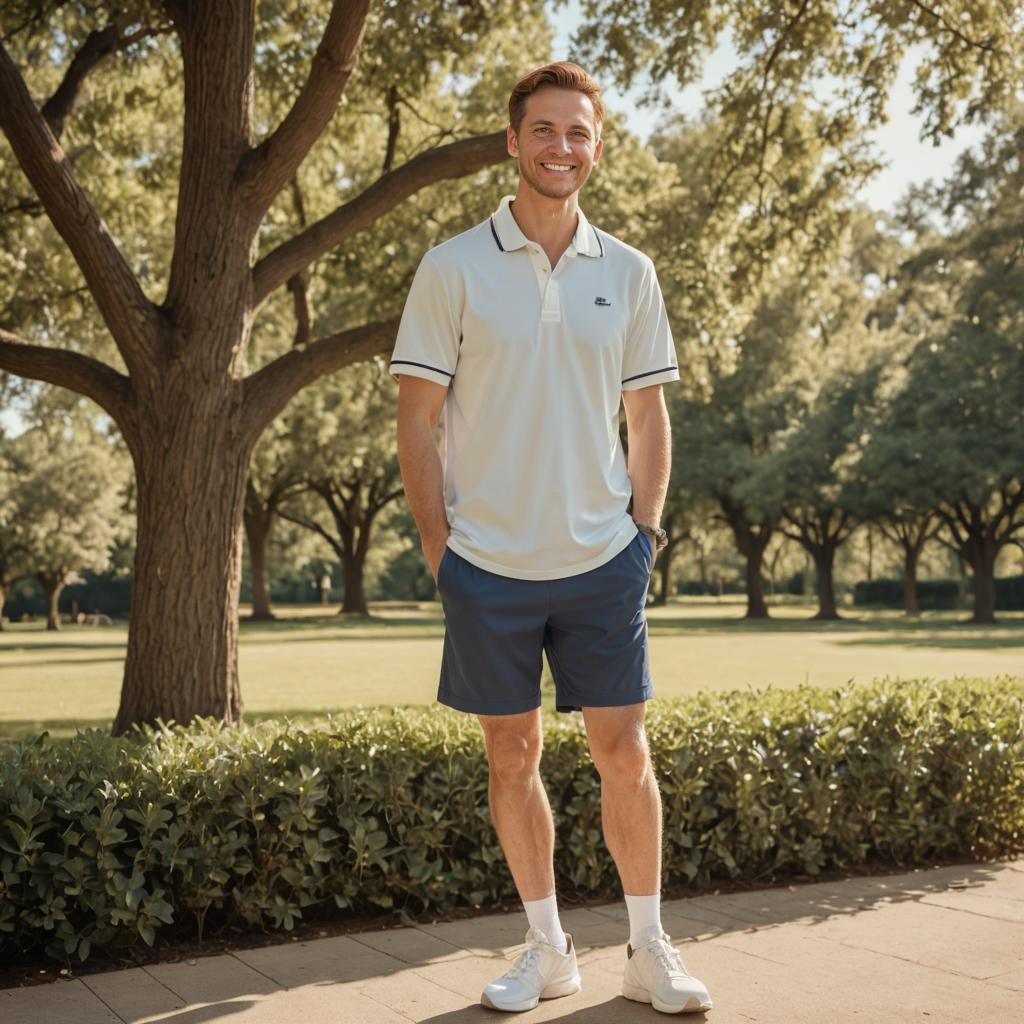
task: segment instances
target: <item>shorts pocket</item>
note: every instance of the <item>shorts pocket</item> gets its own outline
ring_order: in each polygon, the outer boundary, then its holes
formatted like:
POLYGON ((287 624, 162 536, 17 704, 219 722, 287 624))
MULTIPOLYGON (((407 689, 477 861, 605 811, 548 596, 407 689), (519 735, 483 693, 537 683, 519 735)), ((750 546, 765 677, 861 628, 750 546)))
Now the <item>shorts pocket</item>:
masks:
POLYGON ((650 537, 644 531, 638 531, 638 535, 647 552, 647 558, 648 574, 652 573, 654 564, 653 543, 650 537))
POLYGON ((440 588, 446 564, 452 554, 452 550, 450 547, 446 547, 441 560, 438 566, 438 571, 436 583, 438 588, 440 588))

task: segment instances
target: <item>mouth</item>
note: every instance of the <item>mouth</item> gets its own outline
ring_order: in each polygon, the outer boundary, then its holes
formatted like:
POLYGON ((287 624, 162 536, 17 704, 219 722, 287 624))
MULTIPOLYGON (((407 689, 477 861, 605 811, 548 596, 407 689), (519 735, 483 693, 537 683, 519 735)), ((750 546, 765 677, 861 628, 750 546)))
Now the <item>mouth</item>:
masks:
POLYGON ((546 162, 542 162, 541 166, 550 173, 561 174, 567 174, 575 169, 575 165, 559 163, 546 162))

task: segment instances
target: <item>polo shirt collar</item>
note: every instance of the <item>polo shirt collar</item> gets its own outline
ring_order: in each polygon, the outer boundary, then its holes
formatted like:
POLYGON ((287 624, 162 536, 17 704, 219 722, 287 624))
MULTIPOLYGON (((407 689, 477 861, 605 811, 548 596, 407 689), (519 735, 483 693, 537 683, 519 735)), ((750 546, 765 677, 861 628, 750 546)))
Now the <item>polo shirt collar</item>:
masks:
MULTIPOLYGON (((509 207, 515 196, 507 195, 502 198, 498 208, 490 218, 491 231, 497 246, 502 252, 511 252, 526 246, 531 242, 523 233, 509 207)), ((578 221, 576 231, 567 251, 570 255, 583 255, 598 258, 603 256, 603 245, 595 230, 589 223, 582 210, 578 208, 578 221)))

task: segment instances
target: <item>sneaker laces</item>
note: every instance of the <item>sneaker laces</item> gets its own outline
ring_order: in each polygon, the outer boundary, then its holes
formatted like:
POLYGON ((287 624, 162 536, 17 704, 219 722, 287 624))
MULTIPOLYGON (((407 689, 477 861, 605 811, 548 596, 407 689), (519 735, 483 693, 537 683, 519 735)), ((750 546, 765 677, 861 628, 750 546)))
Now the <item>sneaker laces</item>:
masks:
POLYGON ((690 977, 678 949, 671 945, 670 936, 664 933, 660 937, 652 939, 648 944, 656 961, 670 978, 674 976, 690 977))
POLYGON ((540 953, 539 949, 535 944, 522 953, 513 966, 504 976, 511 980, 517 979, 528 973, 532 970, 537 972, 540 953))

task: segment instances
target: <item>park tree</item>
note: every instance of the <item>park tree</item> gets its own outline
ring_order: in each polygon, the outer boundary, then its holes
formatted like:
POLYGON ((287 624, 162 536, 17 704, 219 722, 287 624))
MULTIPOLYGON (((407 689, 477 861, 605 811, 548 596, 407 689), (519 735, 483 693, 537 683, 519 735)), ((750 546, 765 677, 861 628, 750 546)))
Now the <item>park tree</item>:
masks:
POLYGON ((61 628, 57 602, 64 587, 86 570, 101 572, 109 565, 111 550, 121 530, 125 459, 114 440, 79 422, 31 428, 19 435, 12 444, 16 473, 9 497, 13 517, 18 524, 24 560, 41 585, 46 602, 48 631, 61 628))
POLYGON ((483 77, 510 83, 524 65, 544 58, 551 42, 541 3, 480 0, 459 4, 286 3, 259 7, 251 0, 206 3, 169 0, 125 9, 82 3, 5 5, 0 26, 0 125, 23 177, 10 195, 46 212, 30 222, 56 252, 55 231, 80 274, 76 297, 90 323, 75 335, 71 321, 53 322, 50 290, 37 284, 38 303, 6 318, 0 333, 0 370, 51 382, 93 399, 114 419, 133 458, 137 487, 138 526, 129 640, 115 733, 154 719, 189 721, 196 714, 241 722, 237 651, 243 513, 250 458, 260 435, 302 387, 392 346, 399 303, 278 353, 260 343, 263 322, 295 304, 289 282, 314 276, 333 250, 429 185, 475 173, 506 159, 503 111, 473 108, 474 84, 483 77), (308 227, 295 231, 289 183, 298 176, 334 183, 334 200, 308 210, 308 227), (452 110, 468 114, 427 126, 415 119, 417 90, 445 80, 452 110), (374 137, 378 156, 368 168, 366 140, 374 137))
MULTIPOLYGON (((703 91, 707 118, 718 126, 712 145, 701 154, 709 187, 694 198, 708 213, 720 205, 739 212, 752 192, 757 197, 753 209, 765 223, 749 222, 760 248, 767 248, 773 232, 786 231, 813 210, 790 172, 791 159, 820 146, 829 151, 820 176, 821 185, 862 174, 876 159, 865 146, 865 132, 886 122, 891 92, 905 58, 914 59, 915 112, 923 116, 922 136, 935 142, 952 135, 958 126, 990 119, 1016 100, 1024 75, 1024 28, 1017 7, 999 0, 948 0, 940 5, 911 0, 867 0, 853 9, 834 0, 724 2, 709 0, 677 5, 659 0, 581 0, 582 23, 573 40, 573 52, 594 71, 626 89, 645 79, 647 101, 664 101, 664 84, 692 85, 701 78, 706 57, 718 46, 728 42, 738 55, 735 66, 717 87, 703 91), (795 112, 814 124, 809 134, 791 136, 795 112)), ((739 219, 730 212, 727 227, 739 219)))
POLYGON ((372 362, 343 371, 306 392, 287 415, 293 458, 302 469, 303 490, 281 506, 278 514, 318 535, 329 546, 341 566, 345 591, 340 615, 368 615, 364 584, 364 570, 376 521, 383 511, 404 494, 392 426, 396 414, 395 389, 386 367, 372 362))
POLYGON ((888 394, 865 456, 864 472, 874 483, 872 500, 888 504, 891 510, 883 520, 904 548, 908 582, 907 611, 916 609, 911 588, 916 559, 925 539, 932 538, 958 555, 975 576, 973 622, 992 623, 995 609, 994 573, 997 556, 1024 528, 1024 282, 1021 266, 1021 225, 1024 221, 1024 174, 1019 157, 1024 140, 1024 108, 1019 106, 1008 112, 977 150, 965 152, 948 181, 929 184, 908 197, 897 218, 911 239, 910 250, 894 275, 886 300, 878 303, 878 317, 904 336, 906 356, 891 367, 886 384, 888 394))

